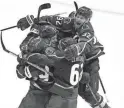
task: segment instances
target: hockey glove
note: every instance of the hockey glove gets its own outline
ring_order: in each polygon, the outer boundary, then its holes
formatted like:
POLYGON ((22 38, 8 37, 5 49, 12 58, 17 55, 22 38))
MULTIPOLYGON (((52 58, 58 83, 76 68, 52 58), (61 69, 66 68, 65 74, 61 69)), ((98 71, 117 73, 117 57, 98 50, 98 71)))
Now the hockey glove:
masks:
POLYGON ((34 19, 33 15, 28 16, 30 15, 26 16, 26 17, 20 19, 17 23, 17 27, 21 29, 22 31, 26 29, 31 25, 33 24, 33 19, 34 19))
POLYGON ((90 81, 90 77, 89 73, 85 72, 82 74, 82 78, 80 82, 83 84, 88 84, 90 81))
POLYGON ((20 65, 27 65, 27 64, 23 58, 22 59, 22 54, 19 54, 17 57, 17 61, 18 61, 20 65))
POLYGON ((24 70, 25 66, 23 65, 18 64, 16 67, 16 73, 18 77, 18 78, 23 79, 21 78, 25 78, 25 74, 24 70))

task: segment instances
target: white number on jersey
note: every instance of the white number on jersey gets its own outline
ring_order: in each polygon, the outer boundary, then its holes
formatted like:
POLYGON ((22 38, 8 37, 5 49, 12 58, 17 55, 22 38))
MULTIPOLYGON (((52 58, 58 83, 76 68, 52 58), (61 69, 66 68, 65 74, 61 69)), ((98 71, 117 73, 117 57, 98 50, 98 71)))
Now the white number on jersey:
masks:
POLYGON ((57 17, 56 25, 62 25, 62 23, 63 17, 57 17))
POLYGON ((83 72, 83 64, 74 64, 71 69, 70 80, 70 84, 74 85, 78 85, 77 84, 81 79, 83 72), (81 67, 81 72, 79 72, 79 68, 81 67))
MULTIPOLYGON (((33 77, 32 74, 29 69, 29 66, 26 66, 25 69, 25 73, 26 77, 31 78, 33 77)), ((41 77, 42 81, 48 81, 49 79, 49 74, 45 73, 46 74, 40 74, 39 77, 40 79, 41 77)), ((46 71, 49 71, 49 67, 47 66, 45 66, 46 71)))

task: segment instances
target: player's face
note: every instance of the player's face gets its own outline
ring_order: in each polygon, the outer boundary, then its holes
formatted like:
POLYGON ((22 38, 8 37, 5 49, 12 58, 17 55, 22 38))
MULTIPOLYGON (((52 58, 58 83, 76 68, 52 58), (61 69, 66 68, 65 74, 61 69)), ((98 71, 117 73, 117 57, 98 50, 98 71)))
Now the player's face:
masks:
POLYGON ((57 35, 53 36, 55 37, 52 37, 50 42, 52 47, 56 47, 57 39, 57 35))
POLYGON ((79 27, 88 21, 84 16, 80 15, 76 15, 75 20, 75 27, 76 29, 81 28, 79 27))

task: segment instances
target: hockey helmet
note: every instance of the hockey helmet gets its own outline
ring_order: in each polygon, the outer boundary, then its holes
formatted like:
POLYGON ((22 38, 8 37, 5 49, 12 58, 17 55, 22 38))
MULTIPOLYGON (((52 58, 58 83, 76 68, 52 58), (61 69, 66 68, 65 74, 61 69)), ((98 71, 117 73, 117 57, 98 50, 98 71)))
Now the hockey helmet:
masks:
POLYGON ((40 27, 40 36, 43 38, 51 38, 58 34, 58 31, 54 26, 50 25, 44 25, 40 27))
POLYGON ((81 7, 77 10, 75 17, 77 15, 81 15, 85 17, 86 18, 91 18, 92 16, 92 10, 89 8, 85 6, 81 7))

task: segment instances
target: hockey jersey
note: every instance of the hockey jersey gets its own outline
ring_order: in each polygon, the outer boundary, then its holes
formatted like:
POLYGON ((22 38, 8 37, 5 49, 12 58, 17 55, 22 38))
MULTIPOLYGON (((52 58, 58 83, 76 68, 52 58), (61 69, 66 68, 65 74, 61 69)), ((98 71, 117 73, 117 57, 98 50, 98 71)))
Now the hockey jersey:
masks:
POLYGON ((69 84, 70 85, 75 85, 73 86, 77 85, 82 76, 83 72, 83 63, 78 61, 76 62, 67 61, 66 59, 61 59, 60 61, 56 61, 54 64, 55 66, 54 73, 55 77, 56 77, 63 81, 64 82, 69 84))
MULTIPOLYGON (((26 51, 28 52, 21 56, 25 56, 26 54, 26 59, 32 63, 33 63, 39 66, 43 64, 42 62, 43 60, 40 61, 41 55, 43 54, 47 55, 50 62, 48 65, 54 68, 52 71, 54 75, 54 77, 60 80, 65 83, 70 85, 74 85, 74 86, 78 84, 79 80, 81 79, 83 67, 83 61, 80 62, 79 59, 77 62, 73 62, 69 61, 64 58, 64 54, 63 51, 61 51, 55 48, 48 46, 51 45, 46 42, 47 40, 46 38, 44 39, 38 36, 36 37, 34 37, 26 38, 26 41, 23 41, 22 45, 21 43, 21 47, 26 44, 28 46, 27 49, 30 49, 26 51), (27 41, 28 40, 30 41, 27 41)), ((40 73, 42 72, 38 72, 40 71, 36 69, 31 66, 28 66, 28 71, 29 69, 30 73, 40 73)))
POLYGON ((41 23, 42 21, 46 21, 50 23, 56 27, 57 27, 57 29, 61 32, 58 34, 60 37, 61 40, 64 37, 71 37, 78 38, 78 43, 81 47, 80 46, 81 50, 80 54, 85 54, 87 62, 88 61, 92 59, 94 59, 104 54, 103 49, 104 51, 104 48, 102 44, 98 41, 94 34, 94 31, 92 26, 90 22, 86 23, 85 23, 77 30, 75 30, 74 25, 74 18, 65 17, 57 16, 44 16, 40 18, 41 23), (76 34, 77 36, 77 37, 75 36, 76 34))
POLYGON ((79 53, 80 53, 79 55, 85 54, 86 60, 86 61, 90 61, 89 60, 97 58, 102 55, 105 54, 103 50, 104 50, 104 49, 103 45, 99 42, 94 34, 92 26, 85 24, 83 25, 79 28, 77 32, 78 34, 77 38, 78 36, 78 45, 80 46, 79 51, 80 49, 79 53))

